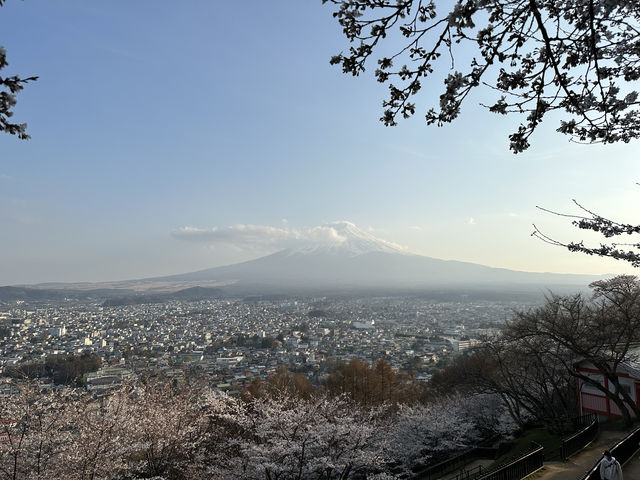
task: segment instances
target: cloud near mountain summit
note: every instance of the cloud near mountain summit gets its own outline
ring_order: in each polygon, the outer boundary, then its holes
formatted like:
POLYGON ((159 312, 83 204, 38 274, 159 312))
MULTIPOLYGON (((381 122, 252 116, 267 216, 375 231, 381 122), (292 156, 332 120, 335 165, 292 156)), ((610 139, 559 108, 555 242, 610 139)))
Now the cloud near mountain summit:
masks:
MULTIPOLYGON (((371 238, 370 234, 363 232, 350 222, 343 221, 320 226, 302 228, 278 227, 263 225, 240 224, 226 227, 214 227, 206 229, 186 226, 170 232, 174 238, 185 241, 215 245, 228 245, 239 249, 262 250, 275 250, 305 246, 318 245, 337 246, 343 244, 353 237, 365 236, 371 238)), ((379 239, 375 239, 394 248, 403 248, 398 245, 379 239)))
POLYGON ((284 227, 277 227, 264 225, 239 224, 225 227, 214 227, 207 229, 192 227, 183 227, 172 232, 172 236, 176 239, 200 243, 229 245, 244 249, 257 249, 261 250, 282 249, 307 244, 340 244, 346 241, 346 237, 342 235, 332 226, 319 226, 300 229, 284 227))

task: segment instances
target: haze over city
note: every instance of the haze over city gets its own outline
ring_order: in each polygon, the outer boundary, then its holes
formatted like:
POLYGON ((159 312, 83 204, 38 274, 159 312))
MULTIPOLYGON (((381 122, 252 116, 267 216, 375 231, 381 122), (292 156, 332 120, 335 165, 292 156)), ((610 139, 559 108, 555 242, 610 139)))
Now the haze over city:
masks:
MULTIPOLYGON (((574 254, 531 237, 533 222, 553 237, 566 242, 594 238, 570 226, 570 221, 535 209, 537 205, 565 213, 578 213, 572 198, 601 214, 632 223, 639 198, 637 144, 579 145, 556 133, 553 121, 545 122, 534 135, 530 149, 515 156, 507 150, 511 122, 480 107, 481 95, 469 98, 458 121, 442 128, 426 127, 422 113, 389 129, 378 121, 386 89, 367 74, 352 79, 328 64, 330 57, 346 48, 339 27, 321 2, 190 2, 177 8, 175 2, 78 2, 9 2, 3 6, 0 24, 9 64, 8 71, 40 76, 20 94, 15 119, 26 122, 32 139, 26 143, 8 135, 0 136, 0 284, 120 280, 181 273, 257 258, 312 238, 334 241, 329 223, 344 220, 411 253, 525 271, 599 274, 633 272, 630 265, 574 254)), ((420 99, 436 104, 442 80, 433 78, 420 94, 420 99)))
POLYGON ((620 480, 640 477, 640 248, 638 140, 640 136, 640 3, 626 0, 343 0, 211 1, 125 0, 48 2, 0 0, 0 477, 15 480, 161 480, 620 480))

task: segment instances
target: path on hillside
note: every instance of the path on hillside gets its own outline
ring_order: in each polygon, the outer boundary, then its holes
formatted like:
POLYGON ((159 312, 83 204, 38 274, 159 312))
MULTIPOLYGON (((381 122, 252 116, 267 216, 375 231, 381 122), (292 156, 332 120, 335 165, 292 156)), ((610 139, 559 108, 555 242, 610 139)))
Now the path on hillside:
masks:
MULTIPOLYGON (((599 432, 598 436, 594 442, 573 456, 566 462, 553 462, 545 463, 544 467, 531 477, 537 480, 580 480, 585 473, 593 467, 596 462, 602 458, 603 451, 612 447, 620 440, 626 436, 629 432, 616 430, 605 430, 599 432)), ((625 478, 634 479, 640 476, 627 475, 627 466, 625 466, 624 474, 625 478)), ((640 470, 640 461, 636 462, 629 462, 629 467, 636 467, 640 470)))
POLYGON ((636 453, 623 467, 623 475, 625 479, 629 480, 640 479, 640 457, 636 453))

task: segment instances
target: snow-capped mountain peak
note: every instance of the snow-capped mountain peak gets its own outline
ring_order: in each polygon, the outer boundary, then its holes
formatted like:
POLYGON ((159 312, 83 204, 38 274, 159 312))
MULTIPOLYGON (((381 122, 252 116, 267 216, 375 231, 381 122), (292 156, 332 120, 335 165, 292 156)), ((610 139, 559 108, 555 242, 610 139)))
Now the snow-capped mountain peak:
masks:
POLYGON ((371 234, 360 229, 353 223, 347 221, 331 222, 318 228, 317 239, 296 247, 286 250, 286 255, 309 255, 328 254, 352 257, 369 253, 378 252, 401 254, 405 255, 409 253, 406 249, 394 243, 378 238, 371 234))

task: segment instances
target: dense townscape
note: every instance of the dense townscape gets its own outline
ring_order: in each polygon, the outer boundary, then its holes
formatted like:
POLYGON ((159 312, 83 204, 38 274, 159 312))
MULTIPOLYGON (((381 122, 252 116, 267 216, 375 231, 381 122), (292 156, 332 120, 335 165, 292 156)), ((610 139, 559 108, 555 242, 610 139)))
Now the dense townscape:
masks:
POLYGON ((499 331, 519 303, 512 301, 469 300, 437 301, 418 297, 266 298, 255 297, 117 306, 98 301, 37 302, 7 301, 0 311, 2 341, 2 382, 0 417, 5 423, 0 435, 0 470, 10 477, 54 476, 58 478, 348 478, 365 474, 370 478, 406 478, 415 468, 499 434, 507 434, 517 428, 502 402, 491 394, 465 396, 455 392, 427 401, 414 388, 486 337, 499 331))
POLYGON ((440 361, 468 348, 503 325, 514 309, 523 305, 510 301, 435 301, 412 297, 323 298, 271 299, 249 298, 108 307, 99 302, 12 302, 0 307, 1 360, 4 373, 15 372, 16 368, 58 356, 70 355, 99 357, 102 368, 96 372, 86 372, 82 385, 99 395, 105 386, 129 376, 141 374, 173 377, 198 376, 221 390, 237 392, 257 377, 264 379, 282 367, 305 374, 316 383, 330 361, 347 361, 355 357, 371 363, 384 358, 395 368, 413 372, 418 379, 427 380, 440 361))

